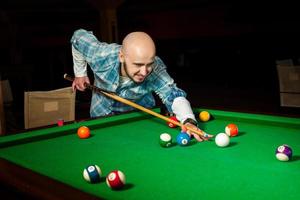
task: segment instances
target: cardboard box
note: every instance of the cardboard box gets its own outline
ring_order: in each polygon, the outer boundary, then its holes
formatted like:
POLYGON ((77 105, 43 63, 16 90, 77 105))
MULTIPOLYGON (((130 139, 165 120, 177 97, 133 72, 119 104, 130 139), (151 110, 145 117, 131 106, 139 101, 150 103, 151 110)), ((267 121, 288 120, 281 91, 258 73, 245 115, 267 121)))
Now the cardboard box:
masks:
POLYGON ((73 92, 71 87, 48 91, 42 91, 24 92, 24 120, 26 129, 31 128, 44 126, 48 125, 57 124, 58 120, 62 119, 66 122, 75 120, 75 98, 76 94, 73 92))
POLYGON ((281 106, 294 107, 300 107, 300 66, 281 65, 277 65, 277 69, 279 81, 280 94, 280 98, 281 106))
POLYGON ((300 94, 288 93, 280 93, 280 98, 281 106, 288 107, 300 107, 300 94))

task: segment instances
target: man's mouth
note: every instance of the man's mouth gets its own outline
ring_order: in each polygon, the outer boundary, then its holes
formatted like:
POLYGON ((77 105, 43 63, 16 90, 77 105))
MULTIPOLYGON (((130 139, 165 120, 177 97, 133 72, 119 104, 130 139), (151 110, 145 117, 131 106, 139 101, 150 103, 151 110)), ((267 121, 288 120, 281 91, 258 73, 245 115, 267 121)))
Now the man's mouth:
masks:
POLYGON ((137 79, 140 80, 144 80, 145 78, 145 76, 137 75, 137 79))

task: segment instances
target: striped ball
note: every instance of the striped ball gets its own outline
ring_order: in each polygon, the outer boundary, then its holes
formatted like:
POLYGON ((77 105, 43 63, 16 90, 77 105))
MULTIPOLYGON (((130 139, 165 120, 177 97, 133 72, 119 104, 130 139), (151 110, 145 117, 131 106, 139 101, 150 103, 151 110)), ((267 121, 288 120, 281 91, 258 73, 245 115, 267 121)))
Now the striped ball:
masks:
POLYGON ((90 183, 95 183, 100 182, 100 177, 101 179, 102 173, 100 167, 96 165, 90 165, 86 167, 83 171, 83 176, 86 181, 90 183))
POLYGON ((120 189, 124 186, 126 182, 126 178, 123 172, 119 170, 114 170, 112 171, 108 174, 106 178, 106 182, 109 188, 110 187, 112 189, 120 189))

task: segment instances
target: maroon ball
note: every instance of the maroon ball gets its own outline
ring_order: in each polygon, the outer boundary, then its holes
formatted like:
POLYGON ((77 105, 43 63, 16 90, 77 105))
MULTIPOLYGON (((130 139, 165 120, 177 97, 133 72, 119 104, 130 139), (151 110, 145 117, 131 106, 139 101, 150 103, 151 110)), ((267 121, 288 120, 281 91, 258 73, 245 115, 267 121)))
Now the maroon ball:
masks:
POLYGON ((285 144, 282 145, 278 147, 277 146, 276 153, 276 158, 281 161, 287 161, 291 159, 292 155, 292 148, 289 146, 285 144))
POLYGON ((126 180, 125 176, 123 172, 119 170, 114 170, 110 172, 107 177, 106 180, 107 185, 112 189, 121 189, 125 184, 126 180))

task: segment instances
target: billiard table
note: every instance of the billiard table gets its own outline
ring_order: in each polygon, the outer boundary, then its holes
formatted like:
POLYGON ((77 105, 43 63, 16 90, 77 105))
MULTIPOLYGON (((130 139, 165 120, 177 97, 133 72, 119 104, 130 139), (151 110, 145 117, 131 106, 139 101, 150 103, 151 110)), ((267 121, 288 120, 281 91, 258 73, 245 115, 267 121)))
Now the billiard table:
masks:
MULTIPOLYGON (((203 199, 295 199, 300 200, 300 119, 296 118, 270 115, 195 108, 196 115, 203 110, 207 110, 213 116, 210 121, 200 123, 200 127, 207 132, 215 135, 224 131, 226 124, 235 123, 239 128, 238 136, 232 137, 229 146, 222 148, 215 144, 214 139, 200 143, 193 140, 186 146, 180 146, 176 144, 176 137, 181 128, 171 128, 162 120, 142 112, 135 112, 71 123, 61 126, 53 126, 11 135, 0 137, 0 182, 7 187, 33 198, 42 199, 203 199), (126 176, 126 186, 120 190, 112 190, 106 185, 105 176, 111 171, 116 169, 121 170, 126 176), (82 175, 83 169, 90 164, 97 164, 101 169, 103 174, 100 183, 91 184, 85 181, 82 175), (293 158, 287 162, 283 162, 276 159, 275 154, 276 147, 283 144, 288 144, 293 150, 293 158), (164 148, 159 145, 159 135, 166 132, 173 136, 173 143, 170 147, 164 148), (91 131, 91 137, 87 139, 80 139, 75 132, 82 126, 88 126, 91 131)), ((157 108, 153 111, 159 112, 157 108)))

